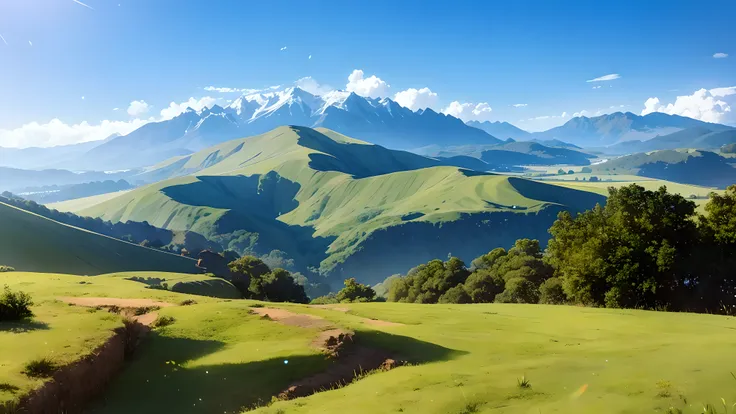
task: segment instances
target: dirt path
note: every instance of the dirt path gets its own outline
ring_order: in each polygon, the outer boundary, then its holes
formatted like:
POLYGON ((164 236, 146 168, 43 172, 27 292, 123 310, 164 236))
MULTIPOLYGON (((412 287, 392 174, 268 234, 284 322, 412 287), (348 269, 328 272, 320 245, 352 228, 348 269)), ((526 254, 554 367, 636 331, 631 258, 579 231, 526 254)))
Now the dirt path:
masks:
POLYGON ((113 312, 118 313, 135 321, 142 325, 149 327, 156 321, 159 315, 155 310, 159 308, 175 306, 167 302, 156 301, 149 299, 134 299, 112 298, 84 297, 62 297, 58 300, 77 306, 110 308, 118 308, 113 312))
MULTIPOLYGON (((371 326, 382 327, 388 327, 405 326, 405 324, 400 323, 368 318, 362 317, 355 315, 351 315, 360 319, 364 323, 371 326)), ((347 313, 351 310, 346 307, 337 306, 333 305, 309 305, 309 307, 332 310, 347 313)))
POLYGON ((78 306, 95 307, 100 306, 105 307, 116 306, 120 308, 135 308, 158 307, 167 307, 174 306, 173 304, 166 302, 156 301, 149 299, 132 299, 114 298, 92 297, 60 297, 59 300, 78 306))

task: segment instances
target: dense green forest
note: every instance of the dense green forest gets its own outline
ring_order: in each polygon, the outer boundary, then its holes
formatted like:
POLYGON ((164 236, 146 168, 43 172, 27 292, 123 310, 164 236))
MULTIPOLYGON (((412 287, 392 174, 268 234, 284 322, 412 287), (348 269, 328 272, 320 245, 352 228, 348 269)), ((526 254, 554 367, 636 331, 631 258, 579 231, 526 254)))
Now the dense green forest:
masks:
POLYGON ((458 258, 452 257, 446 261, 434 260, 412 269, 404 276, 393 276, 383 284, 388 286, 387 300, 392 301, 418 303, 482 303, 487 302, 579 304, 588 306, 719 313, 732 314, 736 308, 736 186, 730 186, 724 195, 712 194, 703 215, 696 215, 695 204, 679 195, 669 194, 664 186, 656 191, 649 191, 633 183, 626 187, 609 189, 610 196, 605 206, 599 206, 573 217, 569 212, 561 212, 549 231, 552 237, 546 250, 542 251, 538 240, 520 239, 509 249, 498 248, 473 260, 469 267, 458 258))

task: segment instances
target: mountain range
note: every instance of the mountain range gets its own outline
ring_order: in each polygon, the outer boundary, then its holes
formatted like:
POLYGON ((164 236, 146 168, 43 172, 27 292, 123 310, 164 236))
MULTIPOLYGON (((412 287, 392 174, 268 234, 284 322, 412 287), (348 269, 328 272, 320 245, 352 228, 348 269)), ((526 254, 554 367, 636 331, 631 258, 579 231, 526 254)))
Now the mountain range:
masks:
POLYGON ((413 111, 402 106, 390 99, 374 99, 362 97, 354 93, 335 91, 322 96, 313 95, 297 87, 292 87, 282 91, 259 94, 243 95, 226 107, 216 106, 199 111, 190 109, 170 120, 148 124, 125 136, 120 136, 94 148, 80 158, 76 168, 95 169, 131 168, 147 166, 172 157, 183 156, 231 139, 261 134, 280 126, 291 125, 328 128, 378 144, 397 149, 411 149, 426 145, 471 144, 493 144, 501 141, 481 130, 468 126, 458 119, 429 109, 413 111))
POLYGON ((603 147, 627 141, 636 140, 644 141, 654 137, 673 133, 685 129, 696 127, 703 127, 715 132, 734 129, 728 126, 705 122, 677 115, 672 115, 656 112, 642 116, 631 113, 617 112, 610 114, 593 117, 575 117, 561 126, 546 131, 533 133, 532 137, 538 139, 555 139, 585 147, 603 147))

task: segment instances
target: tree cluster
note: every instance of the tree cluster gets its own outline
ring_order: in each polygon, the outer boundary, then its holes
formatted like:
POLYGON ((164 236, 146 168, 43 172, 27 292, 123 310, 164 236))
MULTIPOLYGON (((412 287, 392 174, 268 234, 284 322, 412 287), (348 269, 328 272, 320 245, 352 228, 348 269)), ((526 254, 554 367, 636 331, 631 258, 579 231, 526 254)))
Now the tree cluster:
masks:
POLYGON ((31 309, 33 303, 29 294, 20 291, 14 292, 6 285, 0 295, 0 322, 7 321, 16 321, 33 316, 31 309))
POLYGON ((231 282, 246 298, 276 302, 308 303, 309 301, 303 286, 297 282, 290 272, 280 268, 270 269, 262 260, 252 256, 244 256, 232 262, 228 265, 231 275, 231 282))
POLYGON ((452 258, 445 262, 434 260, 410 270, 406 276, 390 278, 387 300, 416 303, 477 303, 492 302, 574 304, 605 307, 724 313, 736 313, 736 186, 729 187, 723 195, 712 194, 703 215, 696 214, 696 204, 679 195, 668 193, 665 187, 653 192, 633 184, 619 189, 610 188, 607 203, 573 217, 569 212, 562 212, 550 229, 552 237, 545 252, 537 240, 520 239, 510 250, 498 248, 474 260, 468 269, 459 258, 452 258))
POLYGON ((389 301, 416 303, 487 303, 492 302, 515 303, 537 303, 542 295, 540 289, 545 282, 552 277, 552 268, 543 261, 540 246, 538 240, 521 239, 510 249, 497 248, 473 260, 469 270, 460 259, 453 257, 445 262, 434 260, 410 270, 406 276, 393 279, 389 287, 388 296, 389 301))
POLYGON ((344 288, 339 291, 335 294, 333 293, 315 298, 311 303, 316 304, 329 304, 342 303, 365 302, 370 302, 376 300, 376 291, 368 285, 358 283, 355 278, 351 278, 344 280, 344 288))

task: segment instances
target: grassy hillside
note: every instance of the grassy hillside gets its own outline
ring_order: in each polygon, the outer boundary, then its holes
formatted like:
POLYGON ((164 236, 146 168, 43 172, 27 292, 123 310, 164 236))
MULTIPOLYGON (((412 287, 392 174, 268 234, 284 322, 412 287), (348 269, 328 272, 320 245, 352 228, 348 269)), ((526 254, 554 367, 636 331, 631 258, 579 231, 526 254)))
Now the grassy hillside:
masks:
POLYGON ((263 254, 275 248, 284 251, 298 262, 340 276, 353 276, 374 282, 434 257, 444 257, 451 252, 468 260, 494 247, 511 245, 517 237, 529 236, 547 239, 546 230, 560 209, 583 210, 603 199, 594 194, 555 187, 506 176, 475 172, 454 167, 441 166, 439 161, 400 151, 393 151, 346 137, 331 131, 296 127, 282 127, 262 136, 232 141, 186 157, 174 159, 146 172, 149 176, 173 178, 140 188, 75 212, 114 221, 147 221, 155 226, 175 230, 191 230, 222 241, 228 247, 246 248, 263 254))
POLYGON ((42 272, 57 272, 92 275, 119 271, 152 270, 198 273, 194 260, 135 245, 59 223, 0 202, 0 264, 11 266, 19 270, 42 272))
POLYGON ((177 304, 188 298, 197 299, 197 305, 164 307, 158 313, 177 318, 173 325, 156 330, 142 345, 98 401, 87 407, 86 412, 99 413, 221 412, 296 413, 365 413, 388 412, 427 413, 621 413, 664 412, 672 406, 688 414, 702 412, 703 403, 736 402, 736 384, 731 376, 736 359, 732 351, 736 319, 722 316, 542 305, 485 304, 481 305, 421 305, 394 303, 343 304, 334 309, 295 305, 277 305, 298 314, 324 318, 326 324, 313 326, 288 326, 251 313, 252 301, 222 301, 142 288, 140 284, 115 277, 84 278, 62 275, 12 273, 2 277, 14 289, 21 288, 31 293, 38 304, 34 309, 37 327, 45 324, 45 329, 9 331, 11 324, 0 324, 0 383, 8 384, 0 390, 0 403, 40 384, 18 373, 25 360, 49 355, 62 361, 99 343, 121 322, 108 312, 95 312, 54 301, 60 296, 145 298, 177 304), (297 380, 325 371, 332 364, 312 345, 323 329, 351 329, 364 346, 385 349, 415 364, 367 376, 348 386, 289 401, 270 403, 272 397, 297 380), (531 387, 520 388, 517 381, 525 376, 531 387))
POLYGON ((665 150, 629 155, 610 160, 592 167, 594 173, 607 174, 630 174, 682 183, 723 188, 736 182, 736 169, 731 165, 730 160, 712 152, 686 149, 678 150, 665 150))

